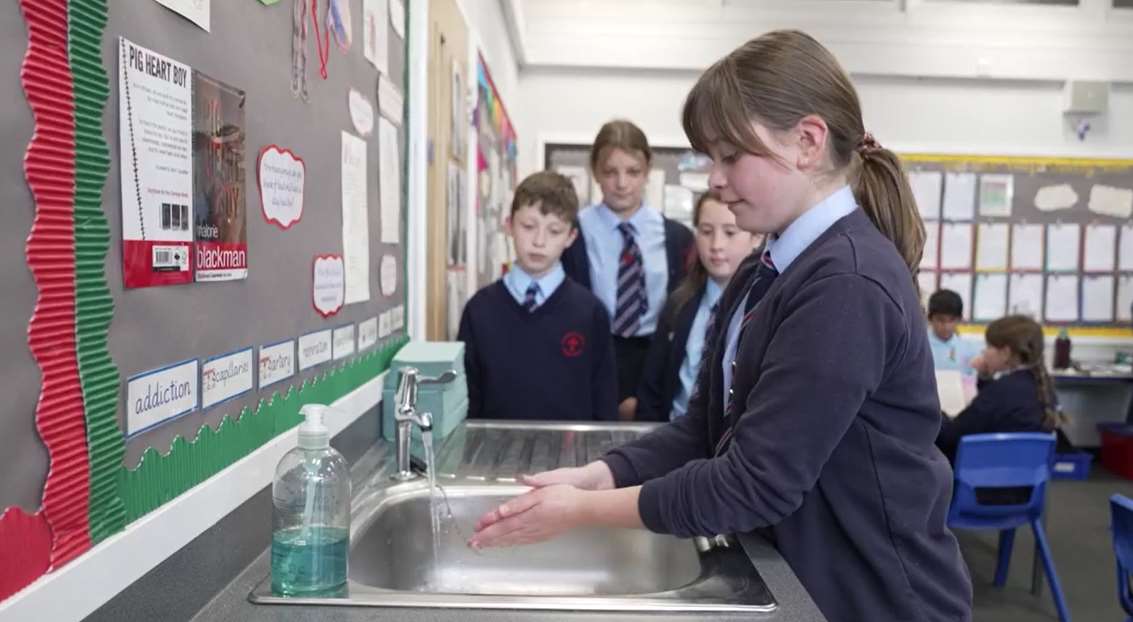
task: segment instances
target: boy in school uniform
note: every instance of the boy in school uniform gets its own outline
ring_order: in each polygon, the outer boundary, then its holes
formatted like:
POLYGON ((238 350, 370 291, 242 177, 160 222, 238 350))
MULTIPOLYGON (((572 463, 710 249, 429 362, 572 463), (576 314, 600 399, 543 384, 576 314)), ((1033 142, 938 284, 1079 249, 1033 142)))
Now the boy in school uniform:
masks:
POLYGON ((616 420, 616 381, 608 313, 598 299, 581 285, 567 279, 559 258, 577 237, 578 200, 570 179, 546 170, 527 177, 516 189, 506 229, 515 242, 516 262, 502 279, 480 290, 465 306, 457 338, 464 342, 470 418, 568 420, 616 420))
POLYGON ((967 376, 976 375, 981 361, 979 344, 962 338, 957 334, 956 329, 963 316, 963 302, 959 294, 951 290, 941 289, 931 295, 928 303, 929 337, 935 370, 958 370, 967 376))

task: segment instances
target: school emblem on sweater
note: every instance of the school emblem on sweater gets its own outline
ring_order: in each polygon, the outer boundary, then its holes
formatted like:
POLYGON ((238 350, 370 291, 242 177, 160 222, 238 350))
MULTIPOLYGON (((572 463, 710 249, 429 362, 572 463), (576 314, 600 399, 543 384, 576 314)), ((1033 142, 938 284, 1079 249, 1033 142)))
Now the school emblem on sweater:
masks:
POLYGON ((585 344, 585 339, 583 335, 576 331, 568 331, 563 336, 561 340, 561 345, 562 353, 565 357, 572 358, 580 356, 583 352, 585 344))

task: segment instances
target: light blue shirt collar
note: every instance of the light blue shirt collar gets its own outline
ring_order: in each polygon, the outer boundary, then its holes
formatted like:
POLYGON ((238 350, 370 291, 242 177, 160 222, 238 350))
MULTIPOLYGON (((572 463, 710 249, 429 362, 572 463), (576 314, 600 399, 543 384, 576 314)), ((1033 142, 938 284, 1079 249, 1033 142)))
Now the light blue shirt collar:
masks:
POLYGON ((772 261, 780 274, 786 271, 793 262, 818 238, 837 221, 853 212, 858 207, 851 188, 847 184, 799 216, 779 236, 769 239, 768 248, 772 261))
POLYGON ((539 291, 536 296, 536 305, 542 305, 556 290, 563 282, 565 278, 565 272, 560 262, 556 262, 555 266, 539 279, 534 278, 516 264, 512 265, 508 272, 503 278, 505 286, 518 303, 522 305, 525 299, 527 290, 533 282, 538 285, 539 291))
POLYGON ((723 290, 722 286, 718 284, 714 279, 710 278, 706 280, 706 288, 702 300, 702 305, 709 309, 718 302, 723 290))
MULTIPOLYGON (((662 216, 658 211, 643 203, 639 209, 626 221, 633 227, 636 235, 646 230, 646 226, 650 224, 663 224, 662 216)), ((616 230, 618 226, 623 220, 609 207, 604 202, 597 206, 596 211, 601 223, 608 228, 616 230)))

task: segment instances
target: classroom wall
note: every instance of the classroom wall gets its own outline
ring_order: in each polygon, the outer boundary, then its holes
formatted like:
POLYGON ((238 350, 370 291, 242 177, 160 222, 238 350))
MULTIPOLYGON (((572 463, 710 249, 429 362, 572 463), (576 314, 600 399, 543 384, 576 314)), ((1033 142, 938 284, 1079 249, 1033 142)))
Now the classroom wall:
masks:
MULTIPOLYGON (((1092 121, 1092 128, 1084 141, 1079 141, 1061 113, 1062 85, 1056 82, 855 75, 854 80, 863 103, 866 126, 884 144, 900 150, 967 153, 1130 157, 1133 153, 1133 82, 1112 85, 1109 114, 1092 121)), ((520 175, 543 168, 540 140, 570 142, 590 140, 602 123, 616 116, 625 116, 639 124, 655 144, 682 146, 687 143, 680 125, 680 106, 699 73, 684 70, 656 71, 636 69, 603 70, 591 69, 524 69, 520 74, 518 103, 513 114, 520 142, 520 175)))
MULTIPOLYGON (((505 18, 501 1, 481 0, 458 0, 457 4, 461 9, 466 19, 473 43, 483 56, 491 71, 493 80, 505 104, 515 101, 516 94, 519 87, 519 69, 505 18)), ((474 106, 474 95, 471 95, 469 110, 474 106)))

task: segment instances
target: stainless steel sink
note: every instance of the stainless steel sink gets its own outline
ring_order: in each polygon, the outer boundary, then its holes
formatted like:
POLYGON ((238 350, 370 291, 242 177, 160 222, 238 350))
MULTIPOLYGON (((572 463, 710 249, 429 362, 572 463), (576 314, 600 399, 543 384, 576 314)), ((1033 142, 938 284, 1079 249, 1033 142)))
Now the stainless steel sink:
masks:
POLYGON ((774 600, 739 544, 721 539, 712 544, 703 539, 685 540, 641 530, 601 529, 578 530, 544 544, 474 551, 465 545, 477 517, 527 488, 470 474, 440 480, 447 502, 439 500, 444 519, 435 551, 431 524, 429 487, 423 479, 396 484, 377 477, 356 496, 353 507, 347 595, 342 598, 284 598, 271 595, 269 576, 249 595, 252 602, 368 606, 639 611, 769 612, 777 608, 774 600))
MULTIPOLYGON (((357 583, 387 589, 467 594, 572 596, 638 594, 676 590, 697 580, 701 570, 697 552, 690 542, 656 535, 643 530, 583 529, 543 544, 476 551, 465 546, 467 530, 481 515, 525 489, 516 487, 445 487, 453 515, 442 522, 441 546, 435 561, 431 544, 429 491, 413 491, 392 499, 362 530, 351 551, 350 578, 357 583)), ((442 502, 442 513, 448 514, 442 502)))

